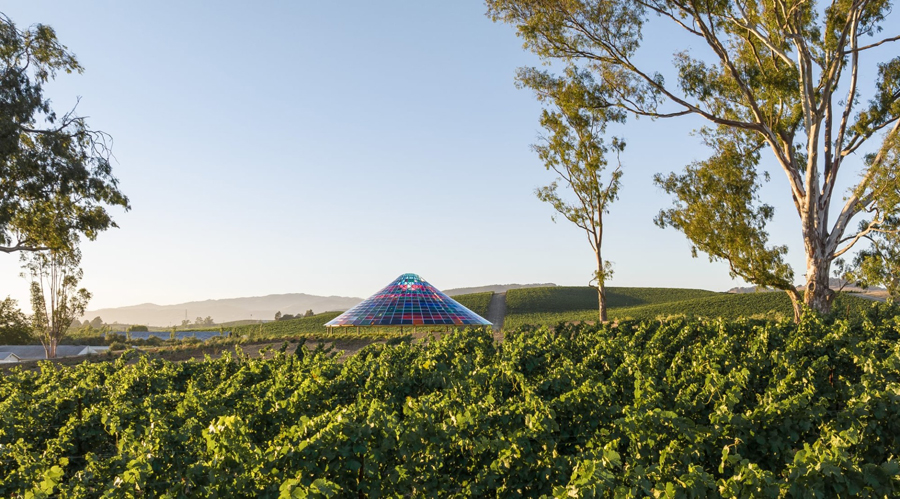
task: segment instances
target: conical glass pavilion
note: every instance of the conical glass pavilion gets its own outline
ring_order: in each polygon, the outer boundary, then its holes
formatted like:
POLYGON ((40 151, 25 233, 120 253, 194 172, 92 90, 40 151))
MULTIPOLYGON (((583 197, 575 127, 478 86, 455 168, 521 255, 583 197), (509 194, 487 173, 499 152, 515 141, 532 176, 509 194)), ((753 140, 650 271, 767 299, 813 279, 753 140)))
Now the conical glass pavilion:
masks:
POLYGON ((325 324, 326 327, 413 326, 445 325, 450 326, 490 326, 490 322, 478 315, 440 291, 416 274, 404 274, 377 293, 325 324))

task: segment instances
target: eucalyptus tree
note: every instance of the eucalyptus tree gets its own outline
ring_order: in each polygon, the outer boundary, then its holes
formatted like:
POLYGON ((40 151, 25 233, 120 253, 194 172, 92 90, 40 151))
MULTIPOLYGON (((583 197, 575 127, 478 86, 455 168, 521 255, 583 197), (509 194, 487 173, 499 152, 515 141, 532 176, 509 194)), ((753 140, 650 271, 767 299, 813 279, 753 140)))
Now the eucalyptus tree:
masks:
POLYGON ((106 133, 90 129, 85 118, 72 109, 59 116, 52 108, 50 99, 44 95, 44 86, 59 73, 80 73, 84 70, 73 54, 59 42, 53 29, 40 24, 21 30, 4 14, 0 13, 0 251, 8 253, 52 249, 59 250, 73 247, 81 235, 93 240, 98 233, 116 225, 106 208, 114 206, 130 209, 128 199, 120 191, 111 167, 111 138, 106 133))
POLYGON ((892 216, 887 219, 883 225, 883 231, 866 236, 870 243, 869 247, 858 252, 850 264, 842 268, 843 272, 839 274, 847 281, 855 283, 865 288, 877 286, 883 286, 887 292, 886 302, 891 303, 900 302, 900 217, 892 216))
POLYGON ((541 125, 548 133, 539 144, 532 146, 546 167, 559 177, 549 185, 535 190, 539 199, 550 204, 558 213, 584 231, 595 256, 596 269, 591 283, 597 283, 599 320, 607 321, 606 294, 605 282, 613 275, 610 262, 603 259, 601 249, 604 232, 603 215, 609 211, 609 205, 617 198, 622 174, 621 164, 618 160, 618 153, 624 149, 624 142, 615 137, 607 144, 604 137, 609 121, 620 122, 625 119, 625 112, 605 105, 602 99, 605 91, 594 80, 591 74, 571 65, 562 77, 556 77, 545 71, 526 69, 519 72, 518 81, 520 85, 533 89, 539 101, 545 105, 540 118, 541 125), (617 154, 616 168, 605 174, 608 166, 606 154, 611 149, 617 154), (559 192, 559 181, 563 182, 567 195, 559 192))
POLYGON ((35 252, 23 257, 26 271, 22 275, 31 279, 32 329, 44 347, 47 358, 55 358, 58 344, 66 334, 73 321, 84 314, 91 295, 86 289, 77 287, 84 273, 79 267, 81 253, 76 247, 65 251, 45 251, 35 252))
POLYGON ((830 265, 861 239, 880 230, 887 216, 896 211, 898 131, 900 112, 900 57, 878 61, 874 56, 877 48, 900 40, 898 33, 879 34, 884 27, 898 28, 885 21, 891 10, 891 0, 837 0, 824 4, 811 1, 787 0, 709 2, 698 0, 487 0, 489 16, 516 26, 527 47, 546 61, 579 65, 605 84, 609 103, 633 116, 674 119, 694 115, 709 122, 701 131, 712 155, 687 167, 683 173, 657 177, 657 182, 676 198, 673 208, 661 212, 656 223, 684 231, 694 248, 730 265, 731 273, 753 283, 787 290, 798 316, 803 304, 819 312, 829 312, 834 293, 829 287, 830 265), (762 154, 782 170, 798 221, 806 259, 806 296, 794 286, 794 271, 785 261, 786 247, 770 245, 765 224, 773 217, 773 209, 760 194, 762 154), (686 41, 673 36, 675 82, 667 81, 650 60, 639 55, 643 38, 656 24, 666 24, 684 33, 686 41), (854 184, 842 199, 834 190, 849 179, 854 184), (870 221, 858 231, 851 222, 863 213, 870 221), (860 80, 870 70, 874 85, 862 85, 860 80), (872 89, 867 102, 860 93, 863 87, 872 89))

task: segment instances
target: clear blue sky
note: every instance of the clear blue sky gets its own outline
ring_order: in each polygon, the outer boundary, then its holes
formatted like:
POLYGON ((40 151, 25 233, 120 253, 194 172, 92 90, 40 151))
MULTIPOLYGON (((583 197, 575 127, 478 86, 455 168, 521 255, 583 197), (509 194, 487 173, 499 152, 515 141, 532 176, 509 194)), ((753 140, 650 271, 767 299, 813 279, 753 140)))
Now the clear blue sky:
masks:
MULTIPOLYGON (((481 2, 171 2, 73 2, 31 0, 6 2, 3 11, 22 27, 35 23, 50 24, 86 69, 84 75, 61 75, 49 90, 57 110, 69 109, 81 95, 80 113, 90 117, 89 124, 114 136, 115 172, 134 210, 114 215, 120 226, 83 245, 84 285, 95 295, 90 308, 296 292, 324 295, 368 296, 403 272, 416 272, 441 289, 502 283, 552 282, 563 285, 586 285, 592 272, 592 253, 583 232, 567 222, 552 223, 550 207, 538 201, 532 190, 553 180, 528 146, 537 139, 539 107, 529 92, 514 88, 514 69, 539 62, 523 50, 511 27, 490 22, 481 2)), ((673 171, 705 155, 690 132, 700 121, 641 121, 623 130, 628 143, 621 197, 608 216, 604 253, 615 264, 614 286, 694 287, 721 291, 745 283, 729 279, 726 266, 690 257, 688 241, 678 231, 657 229, 651 219, 671 200, 651 183, 653 173, 673 171)), ((781 173, 773 170, 772 199, 780 214, 771 228, 774 241, 792 246, 791 260, 799 279, 804 269, 796 216, 792 213, 781 173)), ((26 309, 27 282, 19 276, 18 257, 0 255, 0 295, 12 295, 26 309)), ((647 58, 663 63, 671 58, 671 44, 663 30, 647 34, 647 58)))

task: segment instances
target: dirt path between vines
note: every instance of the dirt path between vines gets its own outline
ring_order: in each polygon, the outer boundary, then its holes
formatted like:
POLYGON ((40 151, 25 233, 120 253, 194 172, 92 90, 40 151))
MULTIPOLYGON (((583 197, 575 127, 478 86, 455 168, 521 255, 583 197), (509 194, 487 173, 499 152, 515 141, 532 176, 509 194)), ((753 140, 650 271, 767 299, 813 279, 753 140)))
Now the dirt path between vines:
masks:
POLYGON ((499 334, 502 339, 502 331, 504 320, 506 313, 506 292, 493 293, 489 306, 486 318, 492 323, 494 336, 496 340, 499 334))
POLYGON ((861 293, 857 293, 851 292, 849 296, 853 296, 873 301, 885 302, 887 298, 887 292, 883 291, 875 291, 877 292, 861 293))

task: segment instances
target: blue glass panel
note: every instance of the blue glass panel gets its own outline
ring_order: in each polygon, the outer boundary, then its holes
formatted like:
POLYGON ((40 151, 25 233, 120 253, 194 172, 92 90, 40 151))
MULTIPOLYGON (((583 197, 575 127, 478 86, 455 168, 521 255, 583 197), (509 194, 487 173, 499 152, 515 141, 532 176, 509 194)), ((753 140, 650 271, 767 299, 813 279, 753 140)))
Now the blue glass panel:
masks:
POLYGON ((379 292, 324 325, 327 326, 398 325, 490 325, 491 323, 449 297, 415 274, 403 274, 379 292))

